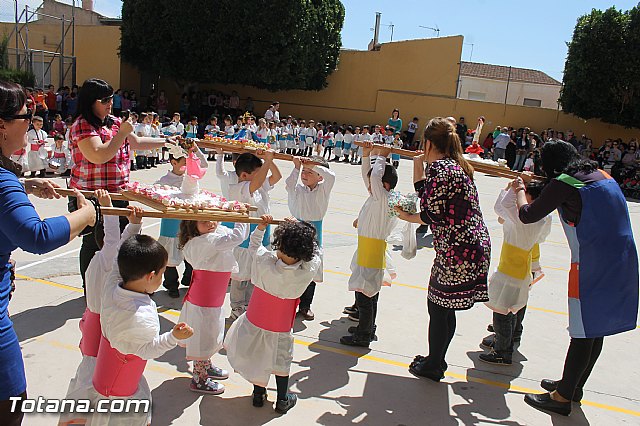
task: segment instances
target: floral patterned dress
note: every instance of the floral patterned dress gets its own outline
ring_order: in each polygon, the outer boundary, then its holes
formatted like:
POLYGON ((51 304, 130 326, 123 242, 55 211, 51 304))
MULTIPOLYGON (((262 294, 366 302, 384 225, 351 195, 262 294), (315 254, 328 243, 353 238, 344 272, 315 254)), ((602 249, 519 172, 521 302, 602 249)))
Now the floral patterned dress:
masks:
POLYGON ((421 200, 421 220, 431 227, 436 255, 430 277, 428 299, 438 305, 449 309, 462 310, 471 308, 475 302, 488 302, 487 279, 490 261, 491 244, 489 234, 481 213, 477 190, 474 184, 457 162, 447 158, 432 163, 428 170, 428 175, 426 180, 415 183, 415 188, 421 200))

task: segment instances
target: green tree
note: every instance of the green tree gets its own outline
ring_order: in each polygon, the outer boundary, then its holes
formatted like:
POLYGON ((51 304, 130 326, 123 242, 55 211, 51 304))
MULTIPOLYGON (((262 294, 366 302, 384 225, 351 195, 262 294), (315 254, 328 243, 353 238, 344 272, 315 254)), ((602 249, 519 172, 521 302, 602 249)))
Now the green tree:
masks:
POLYGON ((326 78, 336 69, 341 43, 341 31, 344 19, 344 8, 340 0, 185 0, 178 2, 171 0, 124 0, 122 12, 122 35, 120 51, 122 58, 140 69, 183 82, 194 82, 250 85, 271 90, 288 90, 292 89, 319 90, 326 86, 326 78))
POLYGON ((620 11, 612 7, 605 11, 595 10, 579 18, 575 27, 572 40, 568 45, 568 51, 560 100, 563 109, 584 119, 598 118, 605 122, 632 127, 640 127, 640 11, 637 6, 628 11, 620 11))

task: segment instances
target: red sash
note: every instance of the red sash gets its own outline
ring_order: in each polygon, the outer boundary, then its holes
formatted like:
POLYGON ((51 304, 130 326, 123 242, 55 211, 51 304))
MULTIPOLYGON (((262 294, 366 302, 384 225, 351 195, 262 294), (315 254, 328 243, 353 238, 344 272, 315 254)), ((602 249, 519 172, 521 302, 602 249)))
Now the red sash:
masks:
POLYGON ((13 153, 13 155, 20 156, 24 155, 26 152, 27 151, 23 148, 13 153))
POLYGON ((42 145, 38 143, 30 143, 31 151, 39 151, 42 145))
POLYGON ((282 299, 274 296, 257 287, 254 287, 246 315, 248 320, 256 326, 262 329, 274 332, 290 332, 294 324, 297 307, 299 303, 299 299, 282 299))
POLYGON ((88 356, 97 357, 99 352, 100 343, 102 335, 101 332, 100 315, 92 312, 87 307, 80 321, 79 326, 82 336, 79 346, 83 355, 88 356))
POLYGON ((92 382, 97 392, 106 397, 115 396, 128 397, 134 395, 138 388, 139 381, 143 374, 147 361, 135 355, 129 354, 125 355, 110 346, 110 342, 102 335, 95 369, 92 382))
POLYGON ((188 301, 194 305, 202 307, 221 307, 224 303, 226 293, 231 275, 231 272, 218 272, 203 270, 193 270, 192 274, 190 287, 185 296, 184 301, 188 301))
POLYGON ((65 158, 66 156, 64 152, 54 152, 53 157, 56 158, 65 158))

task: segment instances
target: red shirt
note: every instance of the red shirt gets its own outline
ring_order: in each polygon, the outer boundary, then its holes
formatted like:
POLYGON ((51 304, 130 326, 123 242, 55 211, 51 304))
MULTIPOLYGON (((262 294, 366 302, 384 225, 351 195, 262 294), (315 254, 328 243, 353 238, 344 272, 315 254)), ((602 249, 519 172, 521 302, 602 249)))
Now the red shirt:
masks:
POLYGON ((78 142, 89 137, 99 136, 103 143, 108 143, 118 132, 121 120, 111 115, 114 124, 110 130, 105 126, 97 130, 81 116, 76 119, 70 130, 70 148, 73 161, 71 172, 70 187, 85 190, 105 189, 110 192, 117 192, 123 188, 125 184, 129 182, 130 166, 130 148, 127 139, 113 158, 103 164, 96 164, 89 162, 79 149, 78 142))
POLYGON ((45 95, 45 102, 49 110, 54 111, 57 109, 56 98, 56 93, 51 92, 47 92, 45 95))
POLYGON ((472 144, 466 148, 465 152, 471 154, 482 154, 484 151, 480 145, 475 145, 475 146, 472 144))

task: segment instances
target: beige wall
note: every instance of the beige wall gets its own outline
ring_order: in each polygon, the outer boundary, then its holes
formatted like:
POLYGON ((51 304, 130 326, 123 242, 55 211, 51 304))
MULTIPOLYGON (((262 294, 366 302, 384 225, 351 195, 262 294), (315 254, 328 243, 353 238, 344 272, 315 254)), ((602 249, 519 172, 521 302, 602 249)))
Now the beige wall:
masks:
MULTIPOLYGON (((76 41, 75 45, 77 62, 76 67, 77 72, 76 77, 79 85, 88 78, 100 78, 105 80, 115 87, 120 85, 120 60, 118 53, 120 42, 120 28, 116 26, 94 26, 76 25, 76 41)), ((34 23, 28 25, 29 43, 29 48, 34 49, 55 52, 61 39, 61 25, 34 23)), ((51 67, 51 83, 58 87, 59 75, 57 59, 51 67)), ((10 34, 15 27, 14 23, 0 23, 0 34, 10 34)), ((65 56, 71 56, 71 30, 65 39, 65 56)), ((15 40, 13 36, 9 43, 9 47, 15 47, 15 40)), ((22 30, 23 38, 25 37, 25 30, 22 30)), ((20 41, 19 47, 23 47, 20 41)))
MULTIPOLYGON (((539 84, 511 81, 508 85, 507 103, 513 105, 523 105, 525 98, 541 100, 541 108, 557 109, 561 86, 539 84)), ((485 102, 504 103, 507 89, 507 82, 505 81, 466 76, 461 76, 460 81, 459 93, 458 97, 462 99, 473 99, 468 92, 485 93, 485 102)))
MULTIPOLYGON (((71 19, 72 13, 74 13, 76 25, 100 25, 98 14, 84 9, 80 7, 81 1, 77 1, 75 11, 72 11, 71 5, 61 3, 51 0, 43 0, 42 12, 47 15, 60 17, 64 14, 66 19, 71 19)), ((34 15, 34 20, 36 17, 44 23, 59 23, 59 21, 54 19, 43 16, 34 15)))

